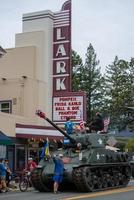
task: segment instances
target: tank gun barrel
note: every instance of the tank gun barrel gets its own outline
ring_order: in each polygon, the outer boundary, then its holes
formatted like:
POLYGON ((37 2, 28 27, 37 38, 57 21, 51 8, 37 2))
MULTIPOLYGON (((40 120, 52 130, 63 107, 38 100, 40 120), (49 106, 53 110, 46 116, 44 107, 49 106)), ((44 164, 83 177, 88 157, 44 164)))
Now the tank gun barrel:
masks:
POLYGON ((76 141, 71 137, 63 130, 54 123, 48 118, 46 117, 45 113, 39 110, 37 110, 36 113, 36 115, 40 116, 39 117, 44 119, 54 127, 60 132, 67 138, 69 139, 71 143, 75 143, 76 141))

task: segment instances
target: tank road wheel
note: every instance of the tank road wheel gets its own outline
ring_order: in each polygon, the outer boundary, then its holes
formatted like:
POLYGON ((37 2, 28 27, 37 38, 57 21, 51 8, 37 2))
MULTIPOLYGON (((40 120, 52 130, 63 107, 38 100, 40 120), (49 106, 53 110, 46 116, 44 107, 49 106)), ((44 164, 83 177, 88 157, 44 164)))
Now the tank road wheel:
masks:
POLYGON ((124 175, 122 175, 122 185, 125 186, 128 184, 128 181, 126 176, 124 175))
POLYGON ((121 171, 123 171, 118 173, 120 186, 125 186, 129 183, 131 176, 131 170, 130 166, 123 166, 121 170, 121 171))
POLYGON ((106 175, 105 173, 102 178, 102 186, 103 188, 107 188, 108 186, 106 175))
POLYGON ((122 175, 119 171, 118 175, 119 185, 122 185, 122 175))
POLYGON ((100 191, 101 190, 103 186, 102 179, 101 177, 98 177, 97 182, 97 187, 100 191))
POLYGON ((110 185, 111 181, 111 179, 110 174, 107 173, 105 176, 106 176, 107 186, 108 187, 112 186, 110 185))
POLYGON ((94 191, 94 185, 90 169, 89 167, 83 167, 79 168, 73 169, 73 180, 76 187, 78 191, 83 192, 90 192, 94 191))
MULTIPOLYGON (((114 175, 111 175, 107 173, 108 174, 104 174, 102 178, 102 187, 105 188, 112 187, 116 186, 116 181, 115 177, 112 176, 114 175)), ((119 180, 118 183, 119 185, 119 180)), ((117 180, 118 180, 118 179, 117 178, 117 180)))
POLYGON ((94 178, 96 177, 93 178, 91 171, 89 167, 85 167, 83 171, 84 172, 83 176, 85 185, 87 189, 88 192, 90 192, 94 191, 94 181, 95 183, 94 178))
POLYGON ((131 170, 130 166, 126 166, 122 171, 122 185, 125 186, 129 183, 131 176, 131 170))
POLYGON ((126 180, 127 178, 126 182, 126 186, 129 182, 131 177, 131 167, 129 166, 127 166, 125 170, 126 180))
POLYGON ((114 178, 114 182, 115 186, 119 186, 119 178, 117 173, 116 173, 114 178))
POLYGON ((92 181, 95 189, 98 189, 98 179, 97 175, 93 174, 95 175, 92 175, 92 181))
POLYGON ((110 186, 113 187, 115 186, 115 181, 113 176, 111 176, 110 179, 110 186))
POLYGON ((87 192, 87 191, 84 184, 83 183, 82 172, 82 168, 75 168, 74 170, 73 168, 72 177, 74 184, 78 191, 83 192, 87 192))

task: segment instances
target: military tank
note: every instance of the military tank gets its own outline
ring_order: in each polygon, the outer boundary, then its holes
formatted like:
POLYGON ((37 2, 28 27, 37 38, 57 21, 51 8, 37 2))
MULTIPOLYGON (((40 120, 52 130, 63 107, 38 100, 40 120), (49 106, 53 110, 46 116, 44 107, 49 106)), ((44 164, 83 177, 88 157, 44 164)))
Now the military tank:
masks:
MULTIPOLYGON (((63 181, 61 185, 62 189, 63 189, 69 186, 74 187, 77 191, 82 192, 88 192, 104 190, 113 188, 125 187, 129 183, 131 175, 131 167, 129 163, 127 154, 118 152, 108 149, 106 149, 106 145, 108 140, 108 134, 97 134, 93 133, 81 134, 75 134, 69 135, 63 130, 55 124, 48 118, 47 118, 43 112, 39 111, 38 110, 37 115, 49 122, 53 126, 64 135, 64 140, 62 149, 54 151, 53 154, 58 155, 56 154, 63 153, 63 159, 65 170, 63 176, 63 181)), ((52 190, 53 186, 53 181, 54 163, 52 158, 43 158, 39 163, 38 167, 32 172, 31 176, 31 180, 33 184, 34 188, 41 192, 52 190)))

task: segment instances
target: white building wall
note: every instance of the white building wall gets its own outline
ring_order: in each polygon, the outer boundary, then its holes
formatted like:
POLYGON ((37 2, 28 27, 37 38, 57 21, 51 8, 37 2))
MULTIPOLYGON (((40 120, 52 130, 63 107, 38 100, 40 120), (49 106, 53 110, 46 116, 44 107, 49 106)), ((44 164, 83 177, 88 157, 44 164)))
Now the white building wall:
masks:
POLYGON ((35 46, 36 48, 36 58, 35 75, 35 79, 36 79, 40 82, 40 86, 38 92, 38 102, 37 109, 43 109, 51 119, 52 117, 52 77, 53 61, 52 63, 53 55, 53 13, 50 11, 40 11, 42 12, 28 13, 23 15, 23 32, 19 34, 16 34, 16 42, 15 46, 17 47, 28 46, 35 46))

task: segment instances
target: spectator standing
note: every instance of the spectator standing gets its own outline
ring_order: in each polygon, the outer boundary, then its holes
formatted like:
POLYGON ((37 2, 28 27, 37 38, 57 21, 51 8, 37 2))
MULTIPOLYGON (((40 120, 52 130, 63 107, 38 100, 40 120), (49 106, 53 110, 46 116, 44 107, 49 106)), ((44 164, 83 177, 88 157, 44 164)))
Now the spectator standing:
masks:
POLYGON ((70 117, 67 117, 66 120, 65 125, 65 129, 66 131, 69 135, 73 133, 73 130, 74 124, 70 119, 70 117))
POLYGON ((6 171, 7 169, 4 162, 4 159, 0 159, 0 192, 7 192, 8 190, 6 183, 6 171))
POLYGON ((8 159, 5 159, 6 173, 6 183, 8 188, 9 184, 9 183, 11 179, 11 173, 12 175, 10 168, 8 159))
POLYGON ((59 193, 58 188, 59 190, 59 186, 63 179, 64 165, 62 158, 63 158, 63 154, 59 154, 58 156, 54 156, 53 159, 55 165, 54 172, 53 180, 54 182, 54 187, 53 185, 54 192, 55 194, 59 193))

